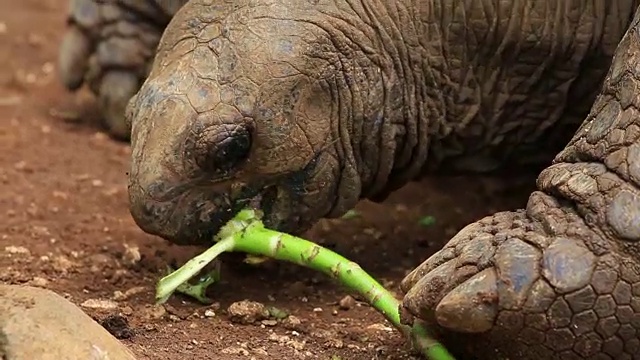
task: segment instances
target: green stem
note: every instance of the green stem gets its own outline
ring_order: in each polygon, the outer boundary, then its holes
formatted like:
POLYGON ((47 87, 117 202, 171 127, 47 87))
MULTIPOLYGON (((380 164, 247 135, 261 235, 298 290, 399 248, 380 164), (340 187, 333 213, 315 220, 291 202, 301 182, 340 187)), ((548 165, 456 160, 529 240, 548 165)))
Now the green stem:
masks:
POLYGON ((363 296, 372 306, 383 314, 393 325, 410 338, 417 349, 431 360, 454 360, 453 356, 439 343, 430 337, 426 328, 417 322, 411 327, 401 323, 399 301, 358 265, 336 253, 304 239, 265 228, 257 211, 247 209, 240 212, 228 223, 223 227, 216 238, 218 242, 206 251, 191 260, 176 271, 160 280, 156 290, 156 298, 159 303, 166 301, 176 288, 196 274, 223 252, 228 251, 237 251, 287 261, 319 271, 339 281, 342 285, 363 296))
POLYGON ((337 280, 346 287, 364 297, 370 305, 379 311, 397 328, 414 341, 414 345, 425 355, 432 360, 454 360, 453 356, 439 343, 429 337, 426 329, 417 323, 411 328, 401 323, 399 312, 400 304, 396 298, 358 265, 338 254, 309 241, 290 235, 265 228, 262 222, 254 219, 244 230, 236 240, 234 250, 257 255, 268 256, 275 259, 290 262, 316 270, 326 274, 337 280))
POLYGON ((176 289, 182 284, 186 282, 191 278, 196 275, 214 259, 224 252, 233 251, 237 239, 233 236, 226 236, 204 252, 191 259, 180 268, 179 271, 175 271, 159 280, 156 290, 156 303, 162 303, 166 302, 176 289))

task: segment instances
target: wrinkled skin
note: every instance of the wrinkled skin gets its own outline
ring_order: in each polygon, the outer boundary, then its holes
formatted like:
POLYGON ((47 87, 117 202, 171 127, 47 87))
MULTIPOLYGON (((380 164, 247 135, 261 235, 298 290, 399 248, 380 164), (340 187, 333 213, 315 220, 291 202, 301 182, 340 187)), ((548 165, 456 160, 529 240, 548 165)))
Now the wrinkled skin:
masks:
POLYGON ((462 338, 475 359, 640 359, 640 117, 638 99, 640 83, 640 15, 633 17, 638 2, 628 1, 416 1, 358 1, 192 0, 175 15, 163 36, 150 75, 130 103, 126 115, 132 126, 131 212, 141 229, 176 243, 207 243, 218 226, 247 204, 258 204, 265 211, 267 226, 299 234, 321 218, 341 216, 363 198, 378 200, 417 176, 453 172, 489 172, 511 167, 546 167, 538 176, 537 187, 524 210, 498 213, 468 226, 403 280, 405 319, 419 318, 440 329, 442 338, 462 338))

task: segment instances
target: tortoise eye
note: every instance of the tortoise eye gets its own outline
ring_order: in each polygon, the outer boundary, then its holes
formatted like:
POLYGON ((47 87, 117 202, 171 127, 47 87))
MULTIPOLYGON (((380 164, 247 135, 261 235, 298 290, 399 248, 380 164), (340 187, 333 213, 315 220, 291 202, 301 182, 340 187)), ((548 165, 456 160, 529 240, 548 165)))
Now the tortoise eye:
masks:
POLYGON ((251 129, 244 124, 224 124, 216 126, 212 126, 203 131, 196 147, 197 163, 203 170, 218 173, 225 173, 235 168, 248 158, 251 148, 252 140, 251 129))

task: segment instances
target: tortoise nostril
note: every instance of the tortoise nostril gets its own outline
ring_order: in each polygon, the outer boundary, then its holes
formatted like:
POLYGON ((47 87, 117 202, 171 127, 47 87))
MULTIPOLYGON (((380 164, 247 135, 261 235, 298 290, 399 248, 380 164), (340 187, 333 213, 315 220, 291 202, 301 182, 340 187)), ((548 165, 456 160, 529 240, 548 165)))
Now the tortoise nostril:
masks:
POLYGON ((196 157, 198 165, 204 170, 219 173, 225 173, 240 165, 249 156, 252 140, 251 129, 245 124, 223 124, 210 127, 202 131, 196 144, 196 157))

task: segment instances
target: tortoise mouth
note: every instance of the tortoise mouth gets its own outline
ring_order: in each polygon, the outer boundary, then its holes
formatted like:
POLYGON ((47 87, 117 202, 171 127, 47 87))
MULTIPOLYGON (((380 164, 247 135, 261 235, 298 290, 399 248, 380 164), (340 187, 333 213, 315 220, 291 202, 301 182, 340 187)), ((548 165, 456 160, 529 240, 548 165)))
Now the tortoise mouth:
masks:
POLYGON ((146 233, 160 237, 172 243, 180 245, 207 245, 212 243, 217 232, 240 211, 246 207, 258 208, 263 212, 265 225, 276 229, 281 227, 277 207, 279 191, 277 186, 269 186, 259 190, 246 187, 231 195, 226 192, 217 192, 208 187, 195 187, 191 184, 182 184, 170 187, 160 193, 152 191, 146 192, 140 187, 130 187, 131 205, 131 213, 137 225, 146 233))

